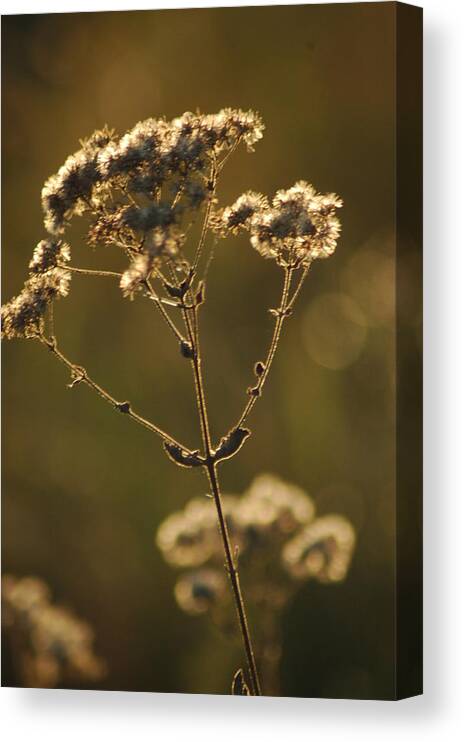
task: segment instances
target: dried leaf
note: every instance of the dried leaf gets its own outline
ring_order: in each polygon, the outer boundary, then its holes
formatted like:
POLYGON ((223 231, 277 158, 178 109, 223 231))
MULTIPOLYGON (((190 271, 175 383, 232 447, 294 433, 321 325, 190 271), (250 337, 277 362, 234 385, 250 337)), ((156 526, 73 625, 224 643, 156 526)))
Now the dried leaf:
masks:
POLYGON ((214 453, 213 460, 217 462, 231 457, 237 453, 245 441, 252 432, 246 428, 236 428, 231 431, 223 438, 222 438, 218 447, 214 453))
POLYGON ((203 465, 204 461, 199 454, 199 451, 192 451, 194 452, 187 451, 176 445, 165 441, 164 447, 170 459, 175 463, 181 466, 189 468, 203 465))

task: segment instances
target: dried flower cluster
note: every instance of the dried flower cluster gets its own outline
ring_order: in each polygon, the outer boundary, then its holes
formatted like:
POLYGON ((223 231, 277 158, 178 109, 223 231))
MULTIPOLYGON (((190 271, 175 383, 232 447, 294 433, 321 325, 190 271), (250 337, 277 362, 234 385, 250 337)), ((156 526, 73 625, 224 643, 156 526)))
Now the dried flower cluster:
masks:
MULTIPOLYGON (((73 216, 87 214, 91 219, 88 235, 89 245, 114 245, 124 250, 131 261, 120 282, 124 296, 131 296, 146 283, 166 258, 178 267, 187 265, 182 252, 188 230, 196 213, 212 195, 211 169, 243 140, 249 149, 262 138, 264 126, 258 114, 225 108, 217 114, 205 115, 186 113, 170 122, 163 119, 149 119, 139 123, 119 139, 109 128, 94 132, 45 184, 41 193, 45 228, 53 238, 39 241, 29 267, 31 275, 20 294, 2 308, 3 337, 35 337, 40 333, 45 312, 53 300, 68 293, 71 273, 62 269, 70 259, 70 247, 59 240, 73 216)), ((341 226, 334 212, 343 202, 334 194, 320 195, 308 183, 301 181, 290 189, 278 191, 270 205, 265 196, 249 191, 240 196, 234 204, 212 215, 210 227, 223 237, 243 229, 250 231, 251 243, 265 258, 275 258, 280 265, 307 266, 313 259, 330 256, 335 249, 341 226)))
POLYGON ((229 233, 234 234, 243 229, 249 231, 252 246, 266 258, 275 258, 279 264, 288 266, 307 265, 315 259, 328 257, 334 252, 340 232, 340 223, 334 212, 343 205, 341 199, 334 194, 319 195, 309 183, 300 181, 288 190, 280 190, 274 195, 271 205, 263 195, 249 191, 238 198, 234 204, 216 215, 214 223, 217 230, 223 237, 229 233))
POLYGON ((189 220, 206 200, 211 189, 210 176, 212 162, 232 149, 243 139, 249 149, 262 137, 263 125, 256 113, 225 109, 214 115, 199 115, 188 112, 170 122, 163 119, 149 119, 138 124, 118 140, 110 130, 96 132, 45 184, 42 195, 46 229, 53 234, 62 234, 72 216, 86 213, 98 213, 89 230, 89 244, 112 244, 123 248, 133 260, 121 280, 122 293, 131 296, 149 277, 154 267, 165 257, 176 260, 180 254, 189 220))
POLYGON ((256 113, 225 109, 216 114, 204 116, 187 113, 169 122, 163 119, 149 119, 138 124, 118 140, 113 131, 106 129, 94 133, 79 150, 68 158, 58 172, 47 180, 41 193, 45 228, 53 238, 41 241, 36 247, 29 267, 31 275, 20 294, 2 308, 2 337, 36 337, 41 331, 45 312, 53 300, 68 293, 71 272, 59 268, 70 261, 70 248, 58 238, 65 230, 73 216, 87 214, 92 218, 88 238, 90 245, 104 244, 117 246, 125 251, 131 259, 129 266, 121 278, 121 288, 125 296, 130 296, 145 283, 158 263, 165 257, 178 260, 185 237, 185 220, 201 207, 210 192, 210 172, 213 159, 225 154, 243 140, 250 149, 262 136, 264 126, 256 113))
POLYGON ((50 592, 46 584, 40 579, 31 577, 19 579, 5 574, 2 578, 2 610, 4 626, 9 633, 16 660, 25 686, 36 687, 55 687, 67 681, 98 681, 105 673, 104 662, 93 653, 93 632, 90 626, 68 610, 50 602, 50 592))
MULTIPOLYGON (((257 476, 243 496, 223 496, 224 509, 230 534, 237 548, 249 594, 270 596, 280 606, 293 592, 288 578, 294 581, 313 579, 324 583, 337 582, 344 579, 350 564, 355 542, 355 534, 352 526, 343 516, 331 515, 316 518, 313 500, 303 491, 269 474, 257 476)), ((191 570, 180 577, 175 587, 175 597, 181 608, 191 614, 199 614, 215 608, 227 597, 226 578, 222 569, 223 554, 213 503, 205 497, 196 497, 189 501, 183 511, 172 514, 162 523, 157 532, 156 541, 166 561, 174 567, 191 570)))
POLYGON ((40 241, 34 251, 32 259, 29 265, 30 273, 21 292, 8 303, 2 307, 1 313, 2 327, 2 337, 8 338, 23 337, 29 338, 37 336, 42 328, 45 312, 53 301, 68 294, 71 276, 69 272, 59 267, 59 263, 65 264, 70 258, 69 246, 59 240, 48 239, 40 241))

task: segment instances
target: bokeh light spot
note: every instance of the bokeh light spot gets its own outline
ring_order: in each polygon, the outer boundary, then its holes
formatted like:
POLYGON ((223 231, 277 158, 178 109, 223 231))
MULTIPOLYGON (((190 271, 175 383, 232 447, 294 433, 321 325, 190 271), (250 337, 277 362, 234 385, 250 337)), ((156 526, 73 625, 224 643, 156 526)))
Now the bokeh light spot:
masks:
POLYGON ((367 334, 366 319, 364 314, 358 305, 347 295, 340 293, 326 293, 315 298, 309 306, 304 315, 302 325, 304 346, 310 357, 318 364, 328 369, 337 370, 345 368, 352 364, 359 356, 366 341, 367 334))
POLYGON ((389 255, 382 253, 383 244, 372 243, 372 247, 364 247, 356 251, 349 261, 342 275, 342 288, 358 303, 365 315, 367 324, 371 326, 388 325, 394 321, 395 297, 395 263, 392 249, 389 255))

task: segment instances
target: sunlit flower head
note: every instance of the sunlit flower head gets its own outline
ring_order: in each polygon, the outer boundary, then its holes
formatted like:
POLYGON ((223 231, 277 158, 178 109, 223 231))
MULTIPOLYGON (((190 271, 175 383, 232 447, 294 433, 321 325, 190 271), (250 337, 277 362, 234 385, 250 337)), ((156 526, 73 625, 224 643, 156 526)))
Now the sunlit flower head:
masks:
POLYGON ((46 311, 51 303, 56 299, 67 295, 71 276, 69 272, 60 268, 53 268, 43 273, 32 273, 19 294, 1 308, 2 335, 5 339, 34 337, 40 332, 46 311))
POLYGON ((264 125, 259 115, 251 110, 245 112, 239 109, 225 108, 218 113, 204 118, 205 128, 216 149, 220 149, 224 147, 231 147, 238 143, 242 138, 249 150, 253 151, 253 146, 263 137, 264 125))
MULTIPOLYGON (((139 122, 120 137, 106 127, 81 143, 81 148, 67 158, 58 171, 47 179, 42 190, 42 202, 45 228, 55 238, 63 233, 74 216, 86 214, 92 218, 88 234, 89 245, 111 245, 121 249, 133 259, 120 282, 124 295, 131 296, 150 275, 154 258, 177 259, 184 238, 182 220, 191 227, 195 211, 200 210, 207 199, 212 197, 211 172, 232 149, 243 141, 249 150, 263 135, 264 125, 259 115, 252 111, 226 108, 215 114, 185 113, 172 120, 150 118, 139 122), (161 193, 167 198, 174 192, 173 200, 161 201, 161 193)), ((56 263, 69 261, 69 251, 56 240, 44 241, 35 251, 31 267, 34 272, 41 271, 46 264, 51 267, 56 252, 56 263)))
POLYGON ((212 224, 213 228, 221 235, 225 237, 228 233, 235 234, 241 229, 245 229, 249 228, 252 217, 258 212, 260 212, 268 207, 267 200, 262 195, 252 191, 248 191, 240 196, 235 203, 216 214, 212 224))
POLYGON ((88 140, 82 142, 82 148, 68 157, 60 169, 46 181, 42 190, 42 205, 44 213, 44 221, 47 231, 54 235, 61 234, 65 229, 69 221, 74 215, 82 213, 91 203, 95 188, 102 182, 102 175, 98 166, 98 159, 101 151, 108 146, 112 146, 113 134, 109 129, 95 132, 88 140))
POLYGON ((213 158, 237 145, 242 140, 250 150, 262 137, 264 125, 256 112, 228 108, 211 115, 186 113, 172 120, 150 118, 139 122, 119 139, 110 129, 95 132, 90 138, 82 143, 81 149, 68 157, 60 169, 46 181, 42 191, 42 199, 45 227, 53 235, 62 234, 73 216, 102 208, 113 201, 112 187, 152 198, 168 179, 183 178, 186 194, 192 179, 197 181, 187 200, 191 208, 197 208, 203 201, 199 177, 206 179, 213 158))
POLYGON ((334 252, 340 232, 340 223, 335 214, 336 210, 342 206, 342 200, 334 194, 318 194, 311 184, 299 180, 291 189, 277 191, 270 206, 265 197, 260 194, 249 192, 244 194, 231 206, 226 208, 215 218, 213 226, 221 235, 234 234, 241 228, 249 231, 252 246, 266 258, 272 258, 282 265, 308 265, 315 259, 327 257, 334 252))
POLYGON ((39 242, 34 250, 32 259, 29 264, 30 273, 43 273, 52 268, 56 268, 60 264, 62 265, 69 262, 71 257, 69 245, 61 240, 47 239, 39 242))
POLYGON ((312 260, 329 256, 334 252, 340 231, 340 223, 334 211, 342 206, 342 200, 333 194, 324 195, 318 194, 310 184, 300 180, 291 189, 278 191, 273 200, 271 208, 258 211, 253 217, 250 228, 252 245, 266 258, 274 258, 285 265, 297 262, 307 266, 312 260))

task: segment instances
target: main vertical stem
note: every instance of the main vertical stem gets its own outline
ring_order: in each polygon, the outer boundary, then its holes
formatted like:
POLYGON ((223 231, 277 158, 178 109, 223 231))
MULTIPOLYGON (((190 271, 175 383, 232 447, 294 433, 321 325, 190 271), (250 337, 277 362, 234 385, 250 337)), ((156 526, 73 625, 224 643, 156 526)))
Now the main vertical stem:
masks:
POLYGON ((241 590, 239 576, 237 566, 232 554, 232 549, 227 525, 222 506, 219 483, 215 463, 209 460, 206 466, 211 487, 211 491, 216 505, 221 535, 223 542, 227 569, 230 579, 245 650, 247 658, 248 668, 252 684, 253 695, 261 695, 261 688, 247 618, 244 602, 241 590))
POLYGON ((217 512, 219 525, 226 561, 226 565, 230 580, 247 660, 253 695, 261 695, 261 688, 242 594, 237 567, 233 556, 232 547, 223 508, 220 487, 215 463, 213 459, 213 453, 202 374, 197 322, 196 309, 193 310, 194 316, 190 317, 187 309, 183 309, 184 318, 192 350, 192 364, 194 375, 197 400, 206 460, 205 466, 217 512))

